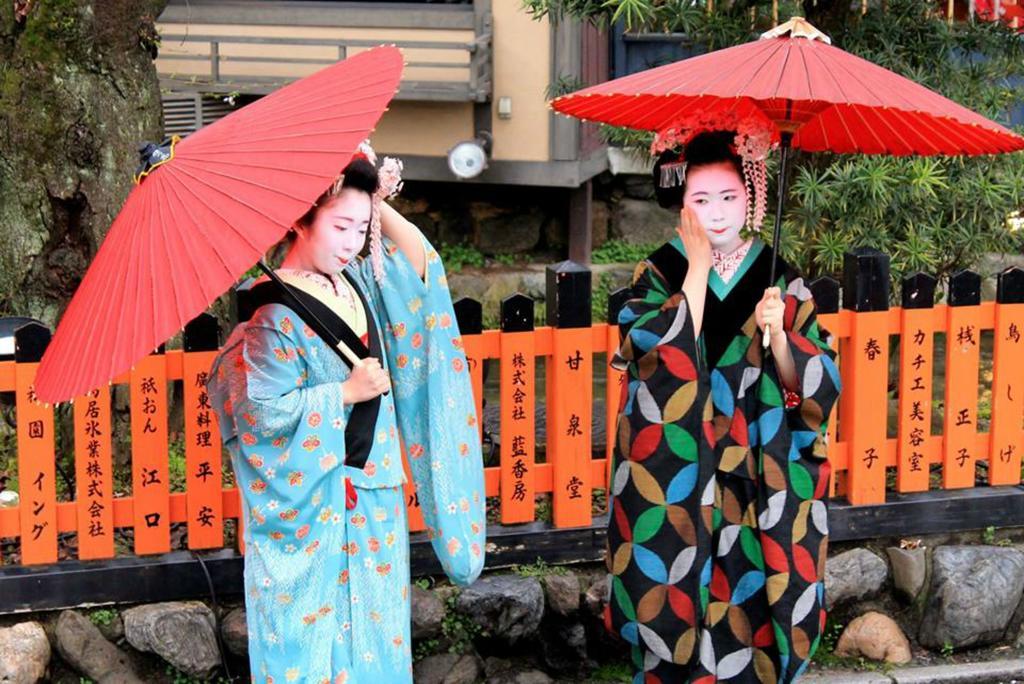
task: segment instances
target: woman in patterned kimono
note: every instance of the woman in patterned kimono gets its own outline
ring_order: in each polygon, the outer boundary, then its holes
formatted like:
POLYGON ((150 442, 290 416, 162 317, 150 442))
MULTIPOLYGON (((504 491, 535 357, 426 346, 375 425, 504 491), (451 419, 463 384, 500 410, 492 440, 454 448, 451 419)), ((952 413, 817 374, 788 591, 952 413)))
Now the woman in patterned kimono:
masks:
POLYGON ((662 204, 684 204, 677 236, 638 265, 629 299, 619 318, 622 342, 613 364, 628 373, 618 425, 608 557, 611 583, 609 626, 631 644, 637 684, 692 682, 794 682, 818 646, 824 622, 823 575, 827 535, 825 497, 830 473, 822 437, 840 386, 825 332, 817 325, 812 295, 800 277, 783 262, 775 286, 764 289, 770 277, 771 251, 760 240, 740 234, 758 212, 756 172, 735 152, 745 141, 733 133, 701 133, 685 141, 685 154, 663 153, 654 173, 662 204), (766 323, 770 332, 770 350, 761 350, 766 323))
POLYGON ((437 253, 414 227, 380 199, 397 187, 396 161, 384 160, 391 182, 384 190, 370 156, 356 156, 339 179, 294 227, 282 268, 276 272, 299 300, 361 360, 349 366, 268 282, 251 288, 252 318, 236 327, 213 367, 210 389, 224 441, 231 456, 243 502, 246 601, 252 681, 261 683, 374 684, 412 681, 408 534, 401 438, 433 547, 452 581, 470 584, 482 570, 484 555, 484 480, 470 381, 443 268, 437 253), (358 257, 371 233, 371 258, 358 257))

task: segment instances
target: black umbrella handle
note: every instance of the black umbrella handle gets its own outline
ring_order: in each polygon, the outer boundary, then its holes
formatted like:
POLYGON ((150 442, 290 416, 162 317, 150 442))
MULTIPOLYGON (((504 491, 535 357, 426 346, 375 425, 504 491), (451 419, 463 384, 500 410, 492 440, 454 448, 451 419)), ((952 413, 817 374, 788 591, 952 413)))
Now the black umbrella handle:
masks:
MULTIPOLYGON (((777 204, 772 243, 772 253, 770 275, 768 287, 773 287, 776 281, 778 253, 780 249, 783 213, 788 190, 788 177, 789 155, 793 134, 784 131, 781 135, 780 156, 780 169, 777 198, 777 204)), ((770 328, 766 324, 763 336, 763 348, 768 350, 770 339, 770 328)))
MULTIPOLYGON (((273 270, 261 258, 256 264, 281 291, 287 301, 287 305, 295 311, 303 321, 310 325, 327 344, 341 359, 346 365, 352 368, 361 363, 361 359, 353 354, 337 335, 333 334, 318 316, 298 298, 291 293, 288 287, 273 270)), ((390 394, 387 390, 384 395, 390 394)))

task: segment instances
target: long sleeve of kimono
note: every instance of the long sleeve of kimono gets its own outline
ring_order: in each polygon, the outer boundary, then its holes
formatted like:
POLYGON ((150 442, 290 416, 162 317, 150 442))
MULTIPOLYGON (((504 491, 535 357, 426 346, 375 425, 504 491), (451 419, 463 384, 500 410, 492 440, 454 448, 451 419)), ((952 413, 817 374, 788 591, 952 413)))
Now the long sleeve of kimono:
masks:
MULTIPOLYGON (((825 434, 828 419, 840 392, 839 373, 834 361, 836 355, 829 345, 829 333, 821 329, 818 323, 813 299, 802 278, 797 278, 790 283, 787 289, 785 319, 789 350, 793 356, 799 387, 800 402, 795 412, 804 423, 806 428, 817 432, 821 437, 825 434)), ((817 448, 823 448, 823 442, 819 439, 814 441, 817 448)), ((823 459, 826 455, 821 451, 815 451, 816 456, 823 459)))
POLYGON ((798 380, 799 400, 785 406, 780 395, 780 384, 772 363, 767 363, 758 394, 763 408, 757 419, 757 440, 761 448, 761 484, 758 492, 757 511, 764 557, 767 595, 770 606, 775 643, 780 655, 778 682, 790 682, 800 678, 816 648, 824 625, 824 568, 828 538, 826 501, 830 472, 824 440, 828 417, 838 396, 840 385, 833 352, 827 344, 827 334, 818 327, 812 295, 801 278, 794 278, 786 289, 784 325, 798 380))
POLYGON ((298 334, 289 311, 278 305, 269 305, 258 311, 245 330, 239 352, 233 359, 243 372, 229 374, 230 384, 216 383, 215 391, 228 391, 228 400, 222 404, 232 415, 221 422, 230 426, 225 441, 232 437, 239 439, 239 447, 248 464, 253 468, 250 489, 287 489, 290 499, 301 498, 303 492, 316 484, 318 477, 291 468, 276 470, 286 461, 267 462, 269 453, 309 453, 318 457, 320 466, 315 473, 325 473, 344 462, 344 453, 330 454, 320 434, 326 427, 333 433, 342 434, 350 409, 343 402, 341 381, 307 386, 304 357, 307 348, 293 337, 298 334))
POLYGON ((706 434, 705 417, 710 408, 708 382, 698 371, 698 349, 685 295, 670 291, 662 274, 648 261, 637 267, 631 294, 620 315, 621 345, 612 364, 626 371, 627 384, 618 421, 607 554, 612 593, 609 605, 609 626, 629 642, 669 662, 688 664, 698 656, 697 644, 707 600, 711 572, 710 543, 713 460, 706 434))
POLYGON ((443 267, 436 251, 424 238, 427 267, 422 280, 394 244, 386 243, 383 280, 375 282, 367 259, 362 274, 386 328, 385 347, 395 398, 397 419, 428 534, 444 571, 456 584, 471 584, 483 569, 485 541, 485 495, 482 456, 472 386, 443 267))
MULTIPOLYGON (((657 361, 648 355, 661 343, 676 340, 684 325, 689 319, 685 304, 685 298, 682 292, 671 292, 664 278, 650 262, 641 262, 634 274, 630 297, 620 312, 619 321, 621 341, 620 347, 612 362, 613 367, 623 371, 629 363, 643 364, 657 361)), ((692 323, 690 321, 688 337, 682 343, 693 342, 692 361, 696 363, 697 353, 692 323)))

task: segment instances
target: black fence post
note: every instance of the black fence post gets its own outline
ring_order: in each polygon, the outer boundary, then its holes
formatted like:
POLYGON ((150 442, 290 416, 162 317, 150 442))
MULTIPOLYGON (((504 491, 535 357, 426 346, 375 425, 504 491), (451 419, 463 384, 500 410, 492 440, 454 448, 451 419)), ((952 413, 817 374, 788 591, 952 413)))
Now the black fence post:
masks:
POLYGON ((515 293, 501 301, 500 402, 500 518, 503 525, 535 521, 536 476, 536 343, 533 299, 520 293, 515 293))
POLYGON ((592 463, 593 385, 592 275, 589 269, 570 260, 548 267, 546 273, 547 323, 555 328, 552 334, 552 354, 547 363, 546 413, 547 427, 547 459, 553 466, 553 519, 556 527, 590 525, 592 512, 592 488, 605 478, 595 479, 592 463))
POLYGON ((937 278, 922 272, 918 272, 904 277, 901 282, 901 306, 905 309, 917 309, 930 308, 934 307, 935 294, 937 286, 937 278))
POLYGON ((40 361, 52 338, 51 332, 44 324, 37 322, 31 322, 17 328, 14 333, 15 343, 14 360, 18 363, 32 363, 40 361))
POLYGON ((822 276, 812 281, 808 284, 808 288, 811 292, 813 297, 816 310, 818 314, 829 314, 838 313, 840 306, 840 283, 833 278, 826 276, 822 276))
POLYGON ((485 436, 484 417, 483 385, 486 380, 489 369, 489 363, 483 359, 482 348, 479 344, 466 340, 466 336, 479 336, 483 331, 483 322, 482 304, 475 299, 464 297, 454 302, 453 307, 460 333, 463 337, 464 349, 474 391, 479 433, 483 440, 485 436))
POLYGON ((997 284, 996 301, 1000 304, 1015 304, 1024 303, 1024 270, 1017 267, 1011 267, 998 274, 997 279, 997 284))
POLYGON ((546 268, 546 320, 548 325, 559 328, 573 328, 590 327, 592 323, 592 272, 584 266, 572 261, 564 261, 546 268))
POLYGON ((843 289, 843 308, 855 312, 850 336, 840 344, 842 387, 840 403, 839 434, 849 442, 849 460, 845 478, 838 478, 839 491, 846 494, 851 504, 883 503, 886 497, 887 407, 889 346, 888 317, 890 286, 889 257, 876 249, 860 248, 844 256, 843 289))
POLYGON ((461 335, 469 335, 480 334, 482 331, 482 305, 479 301, 467 297, 463 297, 454 302, 454 310, 461 335))
POLYGON ((1021 424, 1021 388, 1019 384, 1019 359, 1024 349, 1024 314, 1020 305, 1024 303, 1024 270, 1013 266, 997 275, 993 354, 992 408, 989 432, 990 437, 988 485, 1018 485, 1021 481, 1021 465, 1024 448, 1024 431, 1021 424))
POLYGON ((534 317, 535 303, 533 299, 520 293, 515 293, 502 300, 500 307, 500 330, 505 333, 522 332, 529 332, 534 330, 534 317))
POLYGON ((185 352, 216 351, 221 345, 221 331, 218 319, 209 313, 203 313, 196 317, 185 326, 183 334, 183 347, 185 352))
POLYGON ((859 312, 868 312, 887 311, 889 307, 890 281, 890 261, 888 256, 876 249, 863 247, 844 254, 843 279, 843 309, 859 312))
POLYGON ((967 306, 975 306, 981 304, 981 277, 978 273, 968 270, 960 270, 951 275, 949 279, 949 293, 948 300, 950 306, 958 307, 967 306))
POLYGON ((613 291, 608 294, 607 321, 610 325, 618 326, 618 318, 621 311, 630 297, 631 288, 627 287, 623 287, 613 291))
POLYGON ((898 437, 896 490, 901 493, 925 491, 929 488, 930 467, 927 455, 931 438, 931 402, 933 386, 934 346, 935 319, 932 311, 934 307, 937 279, 929 274, 918 272, 901 279, 901 334, 899 340, 898 411, 898 437))

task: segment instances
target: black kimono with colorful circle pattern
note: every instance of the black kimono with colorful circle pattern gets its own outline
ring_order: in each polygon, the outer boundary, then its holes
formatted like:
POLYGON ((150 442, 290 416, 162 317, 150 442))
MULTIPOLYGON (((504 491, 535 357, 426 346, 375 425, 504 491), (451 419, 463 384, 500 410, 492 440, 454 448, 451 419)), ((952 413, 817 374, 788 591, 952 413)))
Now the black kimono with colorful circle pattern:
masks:
POLYGON ((778 282, 784 293, 786 330, 799 384, 792 392, 784 388, 769 354, 765 357, 753 312, 770 276, 771 251, 757 240, 728 285, 711 272, 700 339, 695 339, 692 320, 681 288, 688 264, 679 238, 663 246, 637 267, 630 297, 619 317, 622 342, 613 364, 627 373, 617 427, 607 559, 610 575, 609 627, 632 644, 637 683, 660 684, 688 681, 791 682, 800 675, 818 645, 825 621, 823 577, 827 540, 826 494, 830 470, 825 455, 826 422, 839 391, 839 379, 827 333, 818 326, 812 295, 802 279, 782 262, 778 282))

